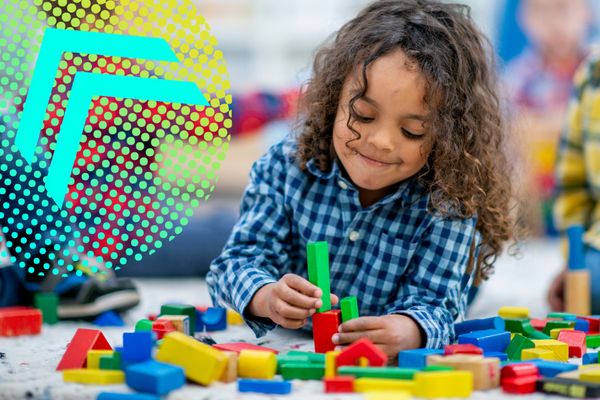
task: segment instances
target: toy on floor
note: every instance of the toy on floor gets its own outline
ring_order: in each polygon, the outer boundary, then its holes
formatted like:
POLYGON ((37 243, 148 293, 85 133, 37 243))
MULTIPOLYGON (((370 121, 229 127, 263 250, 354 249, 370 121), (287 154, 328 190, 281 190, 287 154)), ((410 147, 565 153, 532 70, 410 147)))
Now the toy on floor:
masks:
POLYGON ((4 307, 0 308, 0 337, 8 337, 24 335, 35 335, 41 333, 42 319, 42 310, 21 306, 14 306, 12 307, 4 307))

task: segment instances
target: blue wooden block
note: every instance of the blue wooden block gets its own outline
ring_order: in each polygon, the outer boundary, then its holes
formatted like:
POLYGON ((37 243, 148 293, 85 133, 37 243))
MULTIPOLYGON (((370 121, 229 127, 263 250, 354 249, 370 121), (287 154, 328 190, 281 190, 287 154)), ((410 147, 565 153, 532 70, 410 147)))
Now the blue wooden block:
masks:
POLYGON ((471 320, 460 323, 454 324, 455 332, 457 337, 463 334, 468 333, 475 331, 487 330, 494 329, 504 331, 505 329, 505 322, 503 318, 497 316, 491 318, 471 320))
POLYGON ((483 355, 485 357, 495 357, 500 359, 500 361, 508 361, 508 357, 506 353, 500 352, 484 352, 483 355))
POLYGON ((416 349, 410 350, 400 351, 398 357, 398 366, 401 368, 414 368, 423 369, 426 365, 426 360, 427 356, 432 355, 443 355, 444 351, 441 349, 434 349, 422 348, 420 349, 416 349))
POLYGON ((587 353, 583 355, 582 360, 582 365, 594 364, 598 364, 598 354, 597 352, 595 353, 587 353))
POLYGON ((203 332, 205 327, 202 318, 204 314, 200 311, 196 309, 195 311, 196 315, 195 322, 195 332, 203 332))
POLYGON ((99 326, 123 326, 125 325, 123 321, 119 315, 113 311, 109 310, 101 314, 93 320, 92 324, 99 326))
POLYGON ((576 323, 574 327, 574 330, 581 331, 587 333, 589 333, 589 321, 580 319, 577 319, 577 317, 565 317, 564 320, 567 321, 575 321, 576 323))
POLYGON ((97 396, 96 400, 161 400, 158 396, 148 394, 136 393, 114 393, 102 392, 97 396))
POLYGON ((472 344, 483 349, 484 352, 505 352, 511 340, 511 333, 507 331, 504 331, 493 329, 476 331, 459 336, 458 343, 461 344, 472 344))
POLYGON ((240 379, 238 382, 238 388, 239 392, 252 392, 268 394, 286 394, 290 393, 291 389, 291 383, 288 381, 278 381, 260 380, 240 379))
POLYGON ((206 311, 202 316, 202 320, 205 326, 206 331, 214 331, 225 330, 227 327, 227 318, 226 309, 224 308, 209 307, 206 311))
POLYGON ((138 332, 127 332, 123 334, 123 350, 121 356, 122 361, 126 363, 133 362, 143 362, 151 359, 153 344, 154 346, 154 336, 152 331, 140 331, 138 332))
POLYGON ((558 362, 539 359, 534 359, 532 360, 519 361, 504 363, 502 363, 502 367, 507 365, 522 364, 533 364, 537 366, 539 371, 539 374, 543 376, 548 378, 553 377, 560 373, 572 371, 578 369, 578 365, 562 362, 558 362))
POLYGON ((161 395, 165 394, 184 385, 186 380, 185 377, 185 371, 181 367, 151 360, 140 363, 137 363, 128 367, 125 371, 125 376, 127 385, 135 390, 161 395))

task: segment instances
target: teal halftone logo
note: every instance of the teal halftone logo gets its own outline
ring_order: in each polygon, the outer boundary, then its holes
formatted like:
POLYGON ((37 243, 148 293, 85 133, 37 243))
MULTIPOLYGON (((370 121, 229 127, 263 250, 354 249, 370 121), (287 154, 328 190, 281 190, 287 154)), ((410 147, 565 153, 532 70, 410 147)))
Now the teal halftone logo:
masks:
POLYGON ((0 0, 0 21, 3 31, 0 43, 0 225, 4 238, 0 243, 0 267, 10 261, 37 275, 106 271, 105 267, 117 269, 133 260, 141 261, 143 254, 152 254, 184 230, 202 201, 207 201, 214 188, 231 138, 227 130, 232 127, 230 84, 225 61, 209 26, 190 1, 76 0, 66 2, 49 0, 0 0))

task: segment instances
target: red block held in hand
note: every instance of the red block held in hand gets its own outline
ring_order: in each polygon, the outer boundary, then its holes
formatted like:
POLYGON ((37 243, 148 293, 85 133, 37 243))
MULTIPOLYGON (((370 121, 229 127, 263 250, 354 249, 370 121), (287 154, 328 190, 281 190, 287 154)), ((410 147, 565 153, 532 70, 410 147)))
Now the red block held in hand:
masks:
POLYGON ((341 310, 331 310, 319 313, 315 313, 312 317, 313 323, 313 334, 315 346, 315 353, 325 353, 328 351, 333 351, 336 345, 332 341, 332 336, 338 332, 339 325, 341 324, 341 310))

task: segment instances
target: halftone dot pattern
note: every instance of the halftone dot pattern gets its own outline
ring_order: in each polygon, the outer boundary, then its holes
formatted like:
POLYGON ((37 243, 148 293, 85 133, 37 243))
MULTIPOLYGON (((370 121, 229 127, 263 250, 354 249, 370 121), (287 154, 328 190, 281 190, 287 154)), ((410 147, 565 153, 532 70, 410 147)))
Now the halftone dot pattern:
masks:
POLYGON ((51 261, 55 252, 71 271, 82 253, 117 269, 130 258, 141 259, 144 253, 151 254, 182 231, 201 200, 208 200, 217 180, 217 172, 224 159, 230 137, 227 131, 231 126, 231 95, 227 94, 230 84, 225 62, 207 23, 189 0, 169 1, 0 0, 0 20, 4 31, 0 42, 0 101, 2 145, 0 155, 13 163, 20 163, 26 173, 15 171, 8 162, 0 166, 3 190, 12 185, 11 196, 23 206, 15 209, 12 203, 3 204, 0 213, 19 213, 8 218, 2 228, 15 262, 35 273, 51 269, 48 263, 37 269, 28 259, 48 253, 51 261), (63 53, 46 113, 40 139, 32 165, 27 165, 13 143, 45 27, 162 38, 168 42, 180 62, 174 63, 89 54, 63 53), (153 79, 184 80, 196 83, 209 103, 210 107, 150 101, 100 97, 93 97, 62 211, 57 207, 39 182, 44 177, 51 160, 75 75, 78 71, 139 77, 153 79))

